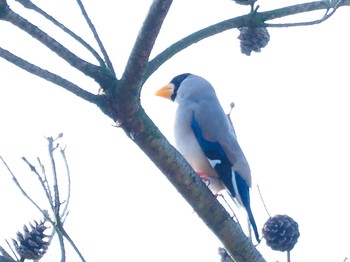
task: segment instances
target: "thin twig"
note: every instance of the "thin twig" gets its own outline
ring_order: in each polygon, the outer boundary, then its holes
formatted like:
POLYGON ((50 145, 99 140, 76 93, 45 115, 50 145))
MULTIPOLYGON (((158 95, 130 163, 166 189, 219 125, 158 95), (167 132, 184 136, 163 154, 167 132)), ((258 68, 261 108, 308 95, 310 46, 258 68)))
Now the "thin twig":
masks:
POLYGON ((14 260, 14 259, 10 257, 0 256, 0 262, 17 262, 20 260, 14 260))
POLYGON ((66 260, 65 247, 63 235, 61 231, 59 226, 57 226, 61 223, 58 221, 56 222, 58 222, 55 226, 56 232, 59 240, 61 252, 61 262, 65 262, 66 260))
MULTIPOLYGON (((5 240, 6 243, 9 247, 12 253, 16 259, 17 261, 18 259, 16 252, 13 249, 11 245, 9 244, 8 240, 5 240)), ((13 259, 6 251, 5 249, 0 246, 0 253, 4 255, 6 257, 13 259)))
MULTIPOLYGON (((315 2, 311 2, 294 5, 280 8, 255 14, 260 20, 265 21, 271 20, 288 16, 314 11, 321 10, 327 10, 331 7, 328 2, 329 1, 313 1, 315 2)), ((350 4, 350 0, 340 0, 336 7, 345 6, 349 6, 350 4)))
MULTIPOLYGON (((53 211, 53 202, 52 204, 53 199, 51 191, 51 188, 48 180, 46 175, 46 171, 44 166, 41 162, 40 158, 38 156, 37 160, 41 168, 42 175, 44 176, 44 181, 43 179, 45 189, 43 190, 45 190, 47 194, 47 198, 49 199, 50 205, 53 211)), ((40 177, 41 179, 41 176, 40 177)), ((42 182, 42 179, 41 180, 42 182)))
POLYGON ((15 256, 16 260, 20 260, 19 259, 17 256, 17 255, 15 251, 8 241, 9 240, 5 240, 9 248, 14 256, 15 256))
POLYGON ((260 189, 259 185, 257 185, 258 193, 259 191, 260 198, 262 202, 266 212, 267 212, 268 216, 271 217, 271 216, 268 210, 263 197, 260 189))
POLYGON ((51 223, 52 227, 52 231, 50 235, 49 236, 47 241, 48 245, 50 245, 56 233, 55 224, 50 222, 50 220, 49 223, 51 223))
MULTIPOLYGON (((225 207, 226 211, 228 207, 228 209, 231 211, 232 215, 232 219, 238 224, 241 229, 243 227, 240 224, 239 220, 230 204, 229 204, 224 195, 220 193, 220 194, 217 195, 217 198, 219 195, 224 202, 227 207, 226 209, 225 207)), ((234 203, 235 200, 231 198, 231 199, 234 203)), ((224 204, 220 202, 222 201, 217 200, 222 204, 224 204)))
POLYGON ((78 42, 88 50, 96 59, 99 62, 100 66, 105 66, 105 64, 103 60, 97 52, 93 49, 91 45, 90 45, 84 40, 83 39, 68 28, 54 18, 46 12, 39 7, 37 6, 29 0, 15 0, 20 3, 26 8, 34 11, 46 18, 47 20, 51 22, 70 36, 78 42))
POLYGON ((40 183, 44 191, 49 203, 51 206, 51 208, 53 208, 52 203, 52 199, 50 191, 49 193, 49 188, 46 187, 45 182, 42 178, 40 174, 39 174, 34 166, 23 156, 22 159, 29 167, 32 172, 36 175, 39 180, 40 183))
POLYGON ((60 198, 58 186, 57 172, 56 167, 55 161, 53 153, 55 149, 53 142, 54 141, 52 137, 47 137, 48 143, 48 150, 51 163, 53 179, 54 182, 53 186, 54 194, 54 208, 53 210, 56 218, 57 220, 60 216, 59 217, 60 211, 60 198))
MULTIPOLYGON (((71 182, 70 171, 67 159, 65 153, 65 149, 63 149, 61 148, 60 150, 62 157, 63 158, 66 169, 68 182, 68 188, 67 197, 66 199, 64 208, 60 216, 61 219, 64 220, 65 215, 68 214, 67 212, 70 201, 71 186, 71 182)), ((62 222, 63 224, 63 221, 62 222)))
POLYGON ((44 211, 46 210, 41 209, 37 203, 29 196, 23 188, 18 181, 16 177, 10 168, 2 157, 1 155, 0 158, 3 163, 11 175, 13 180, 18 188, 19 188, 21 192, 36 208, 42 213, 44 217, 50 221, 50 217, 49 219, 47 212, 44 211))
POLYGON ((53 153, 57 146, 58 145, 54 146, 54 142, 55 140, 51 137, 47 137, 48 145, 48 151, 51 163, 53 179, 54 183, 53 185, 54 195, 54 206, 53 210, 56 222, 55 227, 58 237, 61 249, 61 262, 65 262, 66 260, 65 248, 63 232, 64 231, 60 215, 60 198, 58 182, 56 165, 53 153))
POLYGON ((341 1, 341 0, 334 6, 336 7, 333 7, 331 12, 328 11, 331 9, 327 9, 325 14, 321 19, 313 20, 315 21, 299 22, 291 23, 273 24, 265 23, 266 27, 280 27, 278 28, 285 27, 289 27, 304 26, 308 26, 322 23, 323 22, 330 18, 336 11, 341 1))
POLYGON ((63 236, 64 236, 71 245, 78 255, 83 262, 87 262, 86 261, 80 251, 77 247, 74 242, 70 237, 63 227, 61 223, 59 226, 63 236))
POLYGON ((94 79, 101 87, 105 87, 114 83, 115 79, 111 72, 104 67, 97 66, 84 60, 72 52, 48 34, 40 29, 18 14, 13 11, 8 7, 8 8, 2 11, 6 12, 0 17, 0 19, 11 23, 25 32, 43 44, 48 48, 59 56, 73 67, 77 69, 86 75, 94 79))
MULTIPOLYGON (((318 10, 329 9, 329 5, 324 1, 317 1, 315 2, 305 3, 286 7, 263 12, 257 12, 253 15, 249 14, 229 19, 204 28, 185 37, 174 43, 157 55, 150 61, 149 61, 144 75, 143 82, 144 82, 160 67, 167 61, 175 55, 193 44, 212 36, 234 28, 238 28, 251 23, 253 18, 257 23, 261 22, 261 26, 272 26, 269 24, 265 24, 264 22, 275 19, 297 14, 318 10)), ((340 0, 335 9, 339 8, 341 6, 350 6, 350 0, 340 0)), ((312 25, 310 24, 304 23, 299 25, 312 25)), ((288 24, 284 24, 285 28, 288 24)))
POLYGON ((2 57, 8 61, 28 72, 55 84, 62 87, 68 91, 89 102, 97 104, 101 96, 95 95, 85 90, 60 76, 53 73, 47 70, 45 70, 23 59, 0 47, 0 57, 2 57))
POLYGON ((96 40, 101 51, 103 55, 108 68, 113 74, 115 77, 116 75, 113 66, 113 65, 103 44, 98 34, 96 29, 88 15, 82 2, 80 1, 82 0, 76 0, 87 23, 94 36, 95 40, 96 40))
POLYGON ((148 62, 147 68, 146 68, 143 81, 146 81, 158 68, 175 55, 181 51, 194 44, 202 40, 230 29, 239 27, 243 24, 242 20, 248 20, 251 15, 242 16, 226 20, 216 24, 207 27, 191 34, 185 37, 171 45, 148 62))
POLYGON ((287 250, 287 262, 291 262, 290 250, 287 250))
MULTIPOLYGON (((60 152, 62 156, 66 167, 68 179, 68 194, 62 214, 60 214, 60 198, 57 172, 55 159, 54 156, 54 151, 58 148, 58 144, 54 143, 58 138, 62 137, 61 133, 55 140, 51 137, 47 137, 48 143, 48 148, 52 169, 54 185, 53 184, 54 195, 53 199, 51 193, 49 184, 46 175, 45 169, 39 158, 37 158, 43 174, 42 176, 31 163, 23 156, 22 159, 29 167, 31 171, 35 173, 39 180, 43 188, 50 203, 55 218, 54 221, 50 218, 48 213, 46 210, 42 210, 29 196, 21 186, 18 181, 16 177, 7 164, 4 159, 0 156, 1 159, 5 166, 8 170, 16 184, 23 194, 40 210, 44 217, 44 219, 51 223, 53 230, 49 238, 48 243, 50 243, 56 232, 58 237, 60 245, 61 253, 61 262, 66 262, 66 255, 64 239, 65 237, 69 243, 70 243, 81 259, 83 261, 85 261, 81 253, 73 241, 63 227, 64 220, 68 215, 68 207, 70 200, 70 193, 71 189, 70 187, 71 181, 70 176, 70 172, 67 159, 65 153, 65 149, 61 148, 60 152)), ((5 250, 2 254, 8 255, 5 250)), ((0 248, 0 252, 2 251, 0 248)))

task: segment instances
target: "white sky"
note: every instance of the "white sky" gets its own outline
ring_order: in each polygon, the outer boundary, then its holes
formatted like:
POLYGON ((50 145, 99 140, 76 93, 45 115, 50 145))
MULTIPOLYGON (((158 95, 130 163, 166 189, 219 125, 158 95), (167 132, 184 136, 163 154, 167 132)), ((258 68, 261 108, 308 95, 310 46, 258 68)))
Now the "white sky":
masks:
MULTIPOLYGON (((248 159, 253 173, 252 206, 259 229, 268 218, 255 187, 258 183, 271 214, 287 214, 299 223, 301 236, 292 253, 292 261, 343 261, 350 253, 348 200, 350 196, 348 189, 350 134, 349 114, 350 110, 348 85, 350 33, 347 28, 349 8, 341 8, 328 22, 310 27, 269 29, 271 40, 261 53, 246 57, 239 51, 238 30, 232 30, 203 41, 180 53, 158 70, 145 85, 142 96, 143 105, 153 120, 171 141, 174 104, 153 96, 153 92, 179 73, 190 72, 206 77, 215 87, 225 109, 232 100, 236 105, 232 115, 239 141, 248 159)), ((29 191, 40 198, 35 180, 29 181, 31 175, 20 158, 23 154, 34 161, 38 155, 46 160, 46 142, 43 137, 65 132, 61 143, 67 145, 67 153, 72 171, 72 194, 71 211, 65 226, 88 261, 161 261, 218 261, 217 248, 220 244, 173 187, 140 150, 94 106, 86 103, 57 87, 20 70, 1 59, 0 64, 1 79, 0 114, 1 120, 0 153, 26 185, 29 191)), ((136 35, 151 2, 143 0, 115 1, 87 1, 86 6, 120 76, 136 35)), ((179 0, 174 3, 155 47, 154 55, 175 41, 195 30, 248 11, 248 7, 241 7, 228 0, 217 1, 179 0)), ((67 77, 92 92, 97 92, 97 86, 79 73, 72 70, 34 40, 5 22, 0 22, 0 46, 67 77)), ((0 164, 0 204, 2 208, 1 238, 11 239, 22 226, 33 219, 40 219, 40 214, 21 196, 4 167, 0 164)), ((61 0, 58 6, 55 1, 36 1, 37 4, 93 43, 74 1, 61 0)), ((40 26, 91 62, 92 58, 51 26, 40 26)), ((267 261, 286 261, 286 255, 279 252, 270 252, 263 241, 258 248, 267 261)), ((291 4, 296 1, 283 1, 283 5, 275 5, 274 1, 261 1, 260 11, 291 4)), ((57 242, 53 244, 43 261, 58 261, 57 242)), ((9 1, 10 6, 28 18, 32 15, 21 8, 13 1, 9 1)), ((68 261, 77 261, 76 255, 69 249, 68 261)), ((38 25, 43 20, 33 17, 38 25)))

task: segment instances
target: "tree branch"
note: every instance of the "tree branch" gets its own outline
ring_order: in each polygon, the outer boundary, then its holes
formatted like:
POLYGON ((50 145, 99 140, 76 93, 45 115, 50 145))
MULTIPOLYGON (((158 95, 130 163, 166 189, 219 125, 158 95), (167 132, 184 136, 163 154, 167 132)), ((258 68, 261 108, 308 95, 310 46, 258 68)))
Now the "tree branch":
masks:
POLYGON ((62 221, 64 221, 69 212, 68 211, 68 207, 70 202, 71 192, 71 179, 70 170, 66 156, 65 151, 65 149, 61 148, 60 147, 60 152, 63 159, 66 170, 67 176, 67 184, 68 182, 67 189, 67 196, 65 200, 65 205, 62 212, 60 216, 62 221))
POLYGON ((52 223, 53 223, 46 211, 42 209, 41 208, 28 194, 21 185, 12 171, 5 161, 2 157, 1 155, 0 158, 0 159, 3 163, 10 174, 14 182, 24 196, 35 206, 46 219, 52 223))
POLYGON ((178 151, 168 142, 141 107, 131 116, 124 121, 121 126, 128 135, 163 173, 167 178, 186 200, 204 222, 222 242, 228 252, 234 257, 236 262, 251 261, 260 262, 265 261, 249 239, 245 236, 240 227, 233 220, 221 204, 217 200, 178 151))
POLYGON ((114 83, 115 77, 105 68, 94 65, 80 58, 73 53, 46 33, 16 13, 11 10, 8 6, 5 0, 1 0, 0 5, 0 19, 9 22, 18 27, 36 39, 54 52, 67 62, 72 66, 82 72, 86 75, 92 78, 103 88, 110 85, 114 83))
POLYGON ((81 260, 82 262, 86 262, 86 261, 82 254, 78 248, 75 243, 71 238, 64 228, 62 224, 61 223, 58 225, 60 232, 61 232, 63 237, 67 239, 67 240, 71 245, 81 260))
MULTIPOLYGON (((147 64, 146 69, 144 65, 149 56, 149 51, 152 47, 153 43, 147 48, 147 41, 145 42, 142 35, 144 31, 141 31, 130 57, 122 79, 115 90, 114 97, 125 97, 129 98, 133 95, 135 100, 125 99, 116 101, 118 107, 112 106, 117 112, 118 122, 126 133, 157 166, 193 208, 210 229, 214 232, 224 245, 227 250, 236 261, 265 261, 257 250, 256 250, 251 242, 244 234, 238 225, 234 222, 226 211, 218 202, 212 194, 198 177, 190 166, 176 150, 171 146, 144 112, 141 106, 135 106, 134 101, 139 99, 139 91, 138 80, 144 69, 145 70, 144 77, 141 81, 141 84, 166 61, 175 54, 196 42, 229 29, 250 25, 253 23, 263 25, 264 21, 260 15, 265 13, 255 13, 230 19, 201 30, 175 43, 160 54, 147 64), (146 44, 146 47, 138 46, 138 43, 146 44), (130 110, 117 110, 120 108, 127 108, 130 110), (140 53, 140 51, 148 51, 145 53, 140 53)), ((264 17, 268 19, 268 15, 264 17)))
POLYGON ((243 26, 249 19, 251 15, 239 16, 241 17, 234 18, 215 24, 191 34, 188 36, 178 41, 167 48, 151 60, 147 65, 146 71, 144 75, 144 82, 162 65, 168 60, 181 51, 185 49, 191 45, 196 43, 204 39, 220 33, 233 28, 237 28, 243 26))
MULTIPOLYGON (((267 26, 271 27, 274 26, 270 24, 266 25, 265 21, 271 20, 301 13, 319 10, 327 10, 332 7, 325 1, 319 1, 315 2, 300 4, 287 7, 264 12, 256 12, 226 20, 207 27, 189 35, 171 45, 151 60, 148 63, 143 81, 144 82, 161 66, 168 60, 178 53, 190 46, 204 39, 231 29, 246 26, 253 24, 263 26, 267 26)), ((315 21, 296 24, 297 26, 311 25, 322 22, 329 18, 330 16, 325 19, 321 19, 316 22, 315 21)), ((337 7, 350 5, 350 0, 340 0, 337 7)), ((274 27, 282 27, 291 26, 291 24, 282 24, 274 27)), ((335 10, 334 11, 330 14, 333 14, 335 10)))
POLYGON ((44 180, 34 166, 23 156, 22 159, 28 166, 32 172, 36 175, 39 180, 40 184, 41 185, 46 196, 48 200, 50 206, 52 210, 54 209, 50 187, 45 175, 45 180, 44 180))
MULTIPOLYGON (((157 166, 193 208, 210 229, 214 232, 224 245, 226 249, 236 261, 265 261, 259 253, 226 211, 220 204, 186 161, 169 143, 145 113, 139 102, 141 88, 146 79, 164 63, 174 55, 192 44, 211 36, 233 28, 251 25, 257 25, 264 26, 265 21, 299 13, 329 8, 324 1, 310 3, 288 7, 260 13, 256 12, 224 21, 201 30, 175 43, 158 55, 152 61, 148 61, 150 54, 163 22, 173 0, 154 0, 144 23, 134 45, 122 78, 116 85, 111 95, 107 94, 101 100, 89 93, 84 94, 99 105, 104 112, 117 121, 126 133, 157 166)), ((38 31, 34 26, 29 25, 40 42, 40 37, 49 38, 48 43, 41 41, 55 52, 64 56, 69 51, 42 32, 38 31)), ((5 0, 0 0, 0 18, 8 17, 11 12, 5 0)), ((33 71, 38 70, 42 76, 47 72, 21 59, 22 66, 33 71)), ((49 72, 49 77, 54 78, 60 83, 61 78, 49 72)), ((68 61, 78 62, 76 57, 70 57, 70 52, 68 61)), ((349 5, 350 0, 343 0, 340 5, 349 5)), ((109 78, 107 86, 101 86, 105 88, 112 84, 109 78)), ((81 89, 76 89, 68 87, 78 93, 81 89)), ((82 61, 83 65, 78 65, 84 68, 86 62, 82 61)), ((10 53, 10 57, 19 59, 10 53)), ((3 51, 6 56, 10 52, 3 51)), ((15 17, 18 21, 22 20, 15 17)), ((27 30, 32 35, 31 31, 27 30)))
POLYGON ((333 6, 328 3, 327 2, 328 7, 325 14, 324 15, 321 19, 318 19, 313 21, 301 22, 291 23, 273 24, 265 23, 265 26, 268 27, 287 27, 304 26, 308 26, 322 23, 323 22, 330 18, 336 11, 340 4, 341 4, 342 0, 338 0, 338 2, 333 6), (328 11, 332 10, 331 11, 331 12, 328 11))
POLYGON ((162 25, 165 18, 172 3, 172 0, 154 0, 141 29, 138 35, 131 53, 121 80, 120 86, 117 89, 118 94, 123 93, 133 98, 130 104, 134 104, 138 100, 142 85, 143 84, 142 79, 149 57, 162 25))
POLYGON ((54 155, 53 156, 54 151, 57 147, 53 145, 54 139, 51 137, 47 137, 48 145, 48 152, 51 164, 53 179, 53 189, 54 193, 53 206, 53 211, 55 215, 57 221, 61 220, 60 219, 60 204, 61 206, 60 198, 58 182, 57 176, 57 172, 55 160, 54 155))
POLYGON ((94 36, 94 37, 97 42, 100 49, 103 55, 106 62, 108 68, 113 74, 113 76, 116 76, 111 60, 110 60, 106 50, 98 34, 96 29, 88 15, 83 4, 81 0, 76 0, 88 25, 94 36))
MULTIPOLYGON (((257 14, 260 20, 265 22, 266 21, 284 17, 297 14, 314 11, 321 10, 326 10, 333 7, 327 2, 329 1, 314 1, 316 2, 305 3, 291 6, 273 10, 260 13, 257 14)), ((350 0, 340 0, 338 7, 343 6, 349 6, 350 4, 350 0)))
POLYGON ((0 56, 15 65, 30 73, 38 76, 46 80, 64 88, 72 93, 85 100, 92 103, 96 103, 100 100, 98 96, 86 91, 78 86, 63 78, 55 74, 41 68, 35 65, 30 63, 23 59, 0 47, 0 56))
POLYGON ((78 42, 88 50, 96 59, 102 67, 106 65, 104 61, 94 49, 84 40, 72 31, 65 26, 50 15, 30 1, 31 0, 14 0, 21 4, 26 8, 34 11, 41 15, 49 21, 51 22, 70 36, 78 42))
MULTIPOLYGON (((0 256, 0 262, 4 261, 8 261, 7 262, 9 261, 14 262, 16 261, 14 260, 13 259, 7 252, 4 248, 0 246, 0 254, 4 255, 5 256, 0 256), (2 258, 6 259, 8 260, 1 260, 2 258)), ((14 255, 17 260, 18 260, 18 259, 15 252, 14 251, 11 246, 12 245, 9 245, 8 241, 6 241, 14 255)))

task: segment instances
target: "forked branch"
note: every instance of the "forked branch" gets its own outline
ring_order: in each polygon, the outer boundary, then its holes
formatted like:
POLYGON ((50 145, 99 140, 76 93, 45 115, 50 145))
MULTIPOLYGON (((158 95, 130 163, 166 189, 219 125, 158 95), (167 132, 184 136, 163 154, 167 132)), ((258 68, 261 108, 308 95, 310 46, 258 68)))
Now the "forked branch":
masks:
POLYGON ((11 23, 27 33, 50 49, 51 50, 67 62, 73 67, 77 69, 86 75, 94 79, 101 87, 105 87, 110 85, 115 82, 115 78, 112 73, 105 68, 97 66, 86 61, 82 59, 73 53, 67 48, 62 45, 48 34, 37 27, 24 18, 12 11, 5 0, 0 0, 0 19, 11 23))
POLYGON ((103 67, 105 66, 105 62, 95 50, 84 40, 64 25, 58 21, 53 17, 29 0, 15 0, 21 4, 26 8, 36 12, 41 15, 49 21, 51 22, 70 36, 74 39, 89 51, 96 59, 99 63, 100 66, 103 67))
POLYGON ((198 42, 207 38, 231 29, 247 26, 252 24, 257 26, 272 27, 304 26, 320 23, 331 17, 340 6, 350 6, 350 0, 339 0, 334 4, 330 3, 327 1, 319 1, 295 5, 263 12, 259 12, 255 11, 249 14, 229 19, 215 24, 202 29, 187 36, 171 45, 152 59, 148 64, 144 76, 144 82, 161 66, 167 61, 175 55, 193 44, 198 42), (318 10, 326 10, 326 15, 321 18, 321 19, 314 21, 299 23, 271 24, 267 24, 266 21, 274 20, 275 19, 318 10), (327 12, 331 9, 331 12, 327 12))
POLYGON ((74 84, 60 76, 53 73, 47 70, 45 70, 25 60, 0 47, 0 57, 1 57, 21 68, 26 71, 55 84, 62 87, 67 90, 81 98, 87 101, 94 103, 98 101, 99 97, 89 92, 74 84))

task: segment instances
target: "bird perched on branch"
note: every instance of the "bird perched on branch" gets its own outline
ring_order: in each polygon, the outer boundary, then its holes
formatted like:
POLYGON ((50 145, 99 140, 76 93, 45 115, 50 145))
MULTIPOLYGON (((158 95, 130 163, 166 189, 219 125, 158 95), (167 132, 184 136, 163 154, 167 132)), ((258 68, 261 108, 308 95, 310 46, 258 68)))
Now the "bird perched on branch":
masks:
POLYGON ((175 121, 174 134, 176 146, 179 151, 202 179, 209 187, 213 194, 217 195, 220 191, 225 189, 229 192, 230 196, 246 209, 251 224, 257 241, 260 242, 258 231, 250 206, 250 201, 249 188, 251 185, 251 172, 247 161, 237 141, 233 127, 219 102, 214 89, 210 83, 201 77, 187 73, 174 77, 171 82, 156 92, 155 95, 170 99, 178 104, 175 121))

